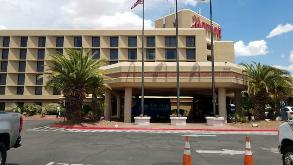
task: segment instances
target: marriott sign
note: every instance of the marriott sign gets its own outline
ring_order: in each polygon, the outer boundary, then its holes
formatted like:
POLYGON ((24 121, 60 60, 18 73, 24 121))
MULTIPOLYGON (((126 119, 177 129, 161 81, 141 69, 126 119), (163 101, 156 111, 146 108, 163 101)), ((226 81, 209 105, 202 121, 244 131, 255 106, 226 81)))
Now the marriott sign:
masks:
MULTIPOLYGON (((211 25, 208 23, 201 21, 199 16, 194 15, 192 18, 192 23, 191 28, 203 28, 208 31, 210 32, 211 30, 211 25)), ((214 35, 218 37, 219 38, 221 38, 221 28, 217 27, 214 27, 213 30, 214 35)))

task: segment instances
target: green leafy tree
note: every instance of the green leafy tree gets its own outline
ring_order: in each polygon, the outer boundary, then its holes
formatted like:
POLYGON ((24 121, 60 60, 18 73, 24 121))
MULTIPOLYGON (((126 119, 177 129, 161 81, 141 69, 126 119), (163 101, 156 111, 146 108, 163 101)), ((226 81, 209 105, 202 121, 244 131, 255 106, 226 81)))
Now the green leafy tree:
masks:
POLYGON ((291 96, 292 90, 292 82, 290 74, 288 71, 282 70, 277 68, 273 68, 274 75, 275 75, 273 80, 271 80, 270 88, 269 90, 271 99, 274 105, 274 108, 275 112, 278 112, 279 106, 280 101, 284 101, 284 100, 288 99, 289 96, 291 96))
POLYGON ((81 120, 81 113, 83 102, 86 97, 87 93, 86 89, 90 86, 91 80, 95 77, 99 77, 103 75, 100 69, 101 65, 101 62, 92 58, 91 51, 86 51, 83 49, 66 49, 66 56, 58 55, 51 55, 52 60, 49 66, 49 79, 46 85, 49 88, 55 88, 61 91, 65 97, 65 101, 66 117, 68 120, 79 121, 81 120))
POLYGON ((276 100, 281 98, 281 94, 283 99, 283 94, 286 95, 286 90, 290 90, 290 94, 291 93, 291 89, 287 88, 287 87, 292 85, 287 80, 289 76, 289 73, 285 71, 266 65, 261 65, 263 64, 253 62, 252 64, 242 64, 244 67, 244 72, 247 74, 248 78, 248 93, 251 98, 253 105, 253 116, 254 114, 256 120, 264 120, 265 118, 265 104, 271 99, 271 95, 276 100))

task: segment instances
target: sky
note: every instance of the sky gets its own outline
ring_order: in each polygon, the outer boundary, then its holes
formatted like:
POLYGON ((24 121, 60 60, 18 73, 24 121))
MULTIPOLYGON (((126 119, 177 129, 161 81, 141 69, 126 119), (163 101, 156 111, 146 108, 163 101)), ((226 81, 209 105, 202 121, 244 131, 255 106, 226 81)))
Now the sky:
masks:
MULTIPOLYGON (((253 61, 274 66, 280 68, 285 69, 293 73, 293 0, 213 0, 213 15, 214 21, 220 24, 222 29, 222 40, 234 41, 234 46, 236 59, 236 63, 249 63, 253 61)), ((94 29, 125 28, 136 29, 141 28, 142 17, 141 13, 142 9, 139 5, 134 10, 129 9, 136 0, 0 0, 0 30, 3 29, 94 29)), ((153 21, 169 13, 174 10, 174 0, 145 0, 145 24, 146 28, 153 28, 154 24, 153 21)), ((178 0, 179 8, 186 8, 196 11, 200 10, 204 16, 209 17, 209 7, 208 3, 198 2, 201 0, 178 0)))

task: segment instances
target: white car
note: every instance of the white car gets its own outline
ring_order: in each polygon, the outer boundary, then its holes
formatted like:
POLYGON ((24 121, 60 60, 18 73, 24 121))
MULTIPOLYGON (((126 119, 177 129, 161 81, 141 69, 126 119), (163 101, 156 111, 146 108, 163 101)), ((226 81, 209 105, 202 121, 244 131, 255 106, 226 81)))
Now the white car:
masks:
POLYGON ((22 130, 23 124, 23 120, 20 113, 11 113, 1 112, 0 110, 0 164, 3 165, 5 164, 7 155, 7 151, 11 148, 17 148, 21 146, 21 136, 20 134, 22 130))
POLYGON ((283 161, 283 165, 292 165, 293 163, 293 122, 286 122, 279 126, 278 134, 279 140, 279 150, 283 156, 282 157, 283 161))
POLYGON ((284 121, 289 120, 293 120, 293 107, 289 106, 284 106, 286 107, 283 107, 280 109, 281 113, 280 111, 282 118, 282 120, 286 120, 284 121))

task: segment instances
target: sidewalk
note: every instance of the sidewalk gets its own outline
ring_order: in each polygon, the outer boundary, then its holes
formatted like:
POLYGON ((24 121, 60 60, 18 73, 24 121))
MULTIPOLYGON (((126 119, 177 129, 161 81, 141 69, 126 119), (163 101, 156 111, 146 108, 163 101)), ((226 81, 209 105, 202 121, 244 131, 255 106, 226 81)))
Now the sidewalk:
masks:
POLYGON ((56 128, 72 129, 89 130, 154 130, 169 131, 167 130, 174 131, 189 131, 187 130, 194 131, 214 131, 225 132, 225 131, 234 132, 277 132, 277 129, 281 122, 274 121, 270 122, 270 126, 266 126, 269 124, 265 123, 259 122, 259 127, 251 127, 252 123, 238 124, 226 124, 223 126, 208 126, 204 123, 189 123, 188 122, 186 126, 173 126, 169 124, 171 123, 152 123, 148 126, 143 126, 135 125, 132 123, 125 123, 121 122, 107 121, 104 120, 96 123, 92 123, 70 124, 58 123, 51 125, 51 127, 56 128))
POLYGON ((38 121, 43 120, 51 120, 62 121, 64 120, 63 117, 56 118, 56 115, 47 115, 43 117, 40 115, 35 115, 33 116, 23 116, 23 119, 26 120, 38 121))

